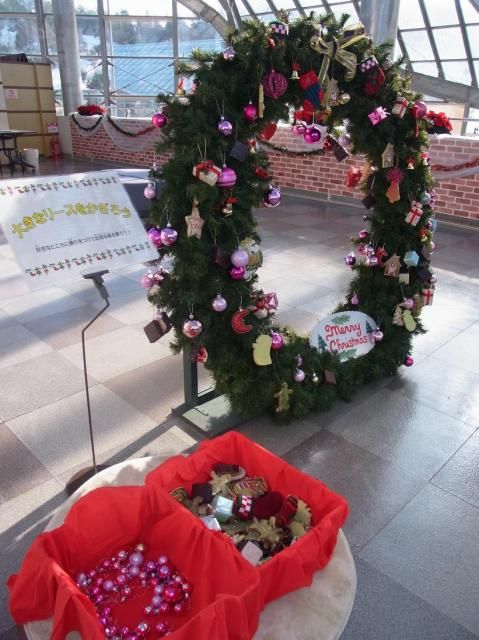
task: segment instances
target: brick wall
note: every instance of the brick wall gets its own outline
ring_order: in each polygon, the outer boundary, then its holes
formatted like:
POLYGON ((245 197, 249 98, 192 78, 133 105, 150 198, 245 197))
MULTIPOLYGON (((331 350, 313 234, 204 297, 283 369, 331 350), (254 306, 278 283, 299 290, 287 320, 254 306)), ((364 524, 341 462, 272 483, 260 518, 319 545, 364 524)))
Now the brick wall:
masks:
MULTIPOLYGON (((325 194, 329 198, 343 197, 359 199, 365 196, 356 189, 346 188, 345 181, 349 166, 360 165, 360 160, 353 158, 339 163, 330 152, 325 156, 309 156, 286 154, 271 150, 269 154, 274 179, 280 186, 325 194)), ((71 121, 73 156, 111 161, 129 165, 151 166, 154 159, 153 144, 160 140, 160 131, 150 134, 152 145, 141 151, 127 151, 116 147, 101 125, 97 128, 94 135, 86 138, 80 135, 75 124, 71 121)), ((479 222, 479 172, 470 176, 451 178, 441 178, 436 187, 438 198, 435 209, 439 212, 479 222)), ((430 154, 432 164, 455 165, 468 162, 479 158, 479 139, 451 136, 432 136, 430 154)), ((292 135, 290 127, 279 127, 271 142, 276 145, 299 151, 310 151, 313 146, 305 144, 302 138, 292 135)), ((147 120, 124 119, 117 122, 124 128, 130 131, 137 131, 149 125, 147 120)), ((168 155, 156 157, 158 162, 164 162, 168 155)))

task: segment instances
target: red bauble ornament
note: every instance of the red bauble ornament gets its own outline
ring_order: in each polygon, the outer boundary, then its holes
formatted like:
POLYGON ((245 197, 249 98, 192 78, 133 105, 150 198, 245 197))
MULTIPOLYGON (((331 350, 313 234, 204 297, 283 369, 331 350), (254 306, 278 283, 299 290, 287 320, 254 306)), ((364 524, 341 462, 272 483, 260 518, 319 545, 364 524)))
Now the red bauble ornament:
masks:
POLYGON ((280 97, 286 92, 288 84, 287 79, 282 74, 273 70, 262 78, 262 83, 264 90, 265 95, 275 99, 280 97))
POLYGON ((203 327, 201 322, 197 320, 190 314, 190 318, 184 322, 182 327, 182 331, 185 336, 189 338, 194 338, 198 336, 202 333, 203 327))
POLYGON ((164 113, 160 112, 159 113, 155 113, 152 117, 152 125, 157 128, 162 128, 167 125, 168 121, 167 117, 164 113))

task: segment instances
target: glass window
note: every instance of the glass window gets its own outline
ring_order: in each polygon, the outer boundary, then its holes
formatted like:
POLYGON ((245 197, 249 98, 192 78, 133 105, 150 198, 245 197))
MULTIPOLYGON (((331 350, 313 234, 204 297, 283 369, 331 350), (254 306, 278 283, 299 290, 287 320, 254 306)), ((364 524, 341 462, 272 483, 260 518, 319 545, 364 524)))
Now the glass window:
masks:
POLYGON ((337 18, 339 18, 344 14, 348 14, 349 18, 346 23, 346 25, 350 24, 357 23, 359 19, 353 4, 351 3, 341 3, 343 4, 333 5, 331 8, 332 11, 337 18))
POLYGON ((399 20, 398 24, 400 29, 415 28, 425 27, 419 4, 416 0, 401 0, 399 10, 399 20))
POLYGON ((5 12, 9 13, 18 12, 23 12, 28 13, 35 12, 35 5, 34 0, 3 0, 0 4, 0 12, 5 12))
POLYGON ((442 62, 442 65, 444 72, 446 80, 448 80, 465 84, 470 85, 471 81, 471 77, 469 68, 467 60, 462 60, 460 61, 446 62, 442 62))
MULTIPOLYGON (((242 0, 236 0, 236 5, 240 15, 243 18, 250 18, 251 16, 247 9, 243 3, 242 0)), ((178 5, 178 11, 180 6, 181 5, 178 5)))
POLYGON ((470 23, 479 22, 479 12, 472 4, 470 0, 460 0, 460 3, 462 10, 465 22, 470 23))
POLYGON ((408 55, 411 60, 434 60, 434 54, 426 30, 419 30, 417 31, 402 31, 403 38, 408 55))
POLYGON ((53 55, 57 53, 57 48, 56 39, 53 16, 49 15, 45 15, 45 26, 47 42, 47 51, 48 55, 53 55))
POLYGON ((472 56, 477 57, 479 56, 479 26, 468 26, 467 31, 472 54, 472 56))
POLYGON ((268 4, 267 0, 254 0, 251 4, 252 7, 255 12, 256 13, 267 12, 271 10, 271 6, 268 4))
POLYGON ((137 15, 160 16, 172 17, 172 0, 164 0, 153 2, 153 0, 103 0, 105 14, 116 15, 129 15, 133 16, 137 15))
POLYGON ((99 22, 97 17, 87 17, 83 15, 77 15, 77 29, 79 42, 80 54, 82 56, 94 54, 99 56, 100 52, 99 22))
POLYGON ((433 30, 433 36, 441 59, 462 59, 467 57, 466 55, 462 33, 459 27, 455 27, 451 28, 437 28, 433 30))
POLYGON ((184 57, 188 57, 196 46, 206 50, 222 50, 224 47, 224 41, 212 25, 202 20, 193 20, 183 19, 178 21, 179 56, 184 57))
POLYGON ((174 92, 174 83, 173 60, 169 59, 134 58, 110 58, 111 65, 109 66, 111 91, 123 95, 146 96, 155 96, 161 92, 174 92))
POLYGON ((429 19, 431 26, 452 25, 457 25, 459 22, 457 13, 454 2, 451 0, 446 2, 443 0, 425 0, 425 3, 429 19))
POLYGON ((468 135, 479 136, 479 109, 474 108, 470 108, 468 118, 474 120, 467 123, 466 134, 468 135))
POLYGON ((77 15, 83 15, 88 14, 93 15, 97 15, 98 11, 98 5, 96 0, 75 0, 75 10, 77 15))
POLYGON ((436 62, 415 62, 411 64, 414 70, 415 71, 426 75, 430 75, 436 77, 438 76, 438 70, 436 62))
POLYGON ((103 71, 101 61, 97 58, 80 58, 80 65, 83 91, 85 96, 92 94, 103 94, 103 71))
POLYGON ((12 53, 41 54, 37 24, 35 17, 16 17, 0 18, 0 52, 5 53, 12 53))
POLYGON ((111 109, 111 114, 116 117, 128 117, 135 118, 144 117, 149 118, 154 112, 158 110, 158 104, 155 97, 149 97, 145 98, 137 97, 118 96, 114 98, 111 109))
POLYGON ((115 18, 107 21, 107 49, 109 54, 113 56, 134 57, 142 57, 149 56, 153 57, 164 56, 171 57, 173 53, 173 36, 174 26, 172 20, 151 20, 119 19, 115 18))
POLYGON ((189 9, 180 3, 177 3, 177 13, 178 17, 186 17, 193 18, 197 16, 189 9))

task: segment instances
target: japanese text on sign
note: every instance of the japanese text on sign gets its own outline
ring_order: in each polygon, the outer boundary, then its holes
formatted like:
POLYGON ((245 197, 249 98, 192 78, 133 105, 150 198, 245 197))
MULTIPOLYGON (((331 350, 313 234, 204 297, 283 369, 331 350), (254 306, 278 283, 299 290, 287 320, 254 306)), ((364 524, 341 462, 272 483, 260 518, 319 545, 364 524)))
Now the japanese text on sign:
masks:
POLYGON ((27 280, 32 289, 81 278, 83 273, 101 268, 113 268, 153 260, 158 257, 157 251, 149 244, 145 230, 116 172, 92 172, 87 174, 76 174, 65 176, 56 176, 51 180, 40 178, 21 179, 2 182, 0 186, 0 223, 27 280))

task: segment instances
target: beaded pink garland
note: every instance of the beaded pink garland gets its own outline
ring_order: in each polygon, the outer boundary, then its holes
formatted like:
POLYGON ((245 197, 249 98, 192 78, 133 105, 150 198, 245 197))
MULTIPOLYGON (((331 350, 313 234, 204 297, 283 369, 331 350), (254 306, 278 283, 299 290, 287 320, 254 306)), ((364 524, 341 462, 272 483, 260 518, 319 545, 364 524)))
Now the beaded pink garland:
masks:
POLYGON ((76 585, 93 603, 107 640, 144 640, 156 638, 162 638, 171 634, 173 630, 172 625, 166 621, 161 621, 153 625, 142 619, 133 629, 127 626, 120 627, 114 619, 112 607, 141 596, 141 591, 152 589, 151 602, 143 608, 144 616, 150 617, 173 613, 180 615, 189 607, 192 587, 164 554, 156 560, 145 560, 144 554, 145 548, 143 544, 137 544, 132 551, 120 550, 113 558, 103 560, 93 569, 78 574, 75 578, 76 585))

